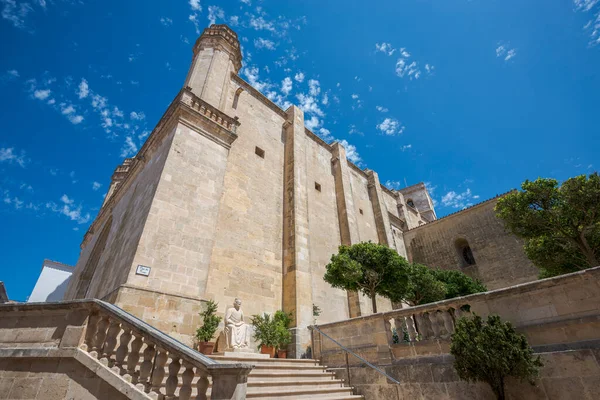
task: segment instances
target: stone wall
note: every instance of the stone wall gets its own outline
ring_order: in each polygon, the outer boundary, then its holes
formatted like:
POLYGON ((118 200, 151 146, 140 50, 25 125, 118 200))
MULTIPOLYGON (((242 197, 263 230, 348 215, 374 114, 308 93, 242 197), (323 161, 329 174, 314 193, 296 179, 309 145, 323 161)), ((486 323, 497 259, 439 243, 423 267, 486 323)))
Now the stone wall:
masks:
POLYGON ((562 399, 566 392, 564 388, 572 386, 579 397, 574 398, 592 399, 591 393, 596 393, 600 371, 598 356, 600 352, 600 266, 580 272, 465 297, 317 326, 320 331, 313 330, 313 356, 326 365, 339 368, 345 374, 346 358, 339 346, 325 336, 331 337, 367 361, 384 369, 391 377, 400 381, 402 385, 397 386, 368 368, 357 358, 349 355, 350 384, 358 388, 361 394, 369 394, 371 399, 432 398, 466 399, 475 398, 490 398, 492 392, 484 385, 471 385, 458 381, 449 352, 455 320, 461 316, 472 312, 485 317, 490 314, 497 314, 512 323, 518 331, 524 333, 533 349, 541 353, 546 363, 537 389, 512 382, 512 397, 526 392, 526 399, 562 399), (399 332, 400 343, 394 343, 392 332, 393 327, 399 332))
POLYGON ((494 209, 497 199, 492 199, 468 209, 416 228, 404 233, 405 241, 407 245, 409 260, 421 263, 431 267, 439 267, 449 269, 460 269, 471 276, 479 279, 490 289, 502 288, 537 279, 539 271, 529 260, 524 253, 522 241, 506 231, 502 222, 495 215, 494 209), (457 240, 466 240, 471 249, 475 261, 475 265, 466 266, 463 260, 461 252, 457 247, 457 240))
MULTIPOLYGON (((364 396, 369 400, 433 400, 443 399, 470 400, 495 400, 496 398, 488 384, 482 383, 470 383, 460 380, 452 365, 453 360, 451 356, 422 357, 417 364, 411 359, 397 362, 393 365, 387 365, 382 368, 385 373, 401 383, 394 384, 376 371, 367 367, 338 368, 334 369, 337 379, 343 379, 354 388, 356 393, 364 396)), ((544 365, 534 386, 510 377, 505 383, 506 398, 510 400, 562 400, 566 399, 595 400, 600 392, 600 348, 573 350, 537 353, 541 358, 544 365)))
POLYGON ((129 398, 118 391, 108 383, 92 373, 78 361, 70 358, 0 358, 0 399, 19 399, 52 400, 66 399, 88 400, 103 399, 120 400, 129 398))

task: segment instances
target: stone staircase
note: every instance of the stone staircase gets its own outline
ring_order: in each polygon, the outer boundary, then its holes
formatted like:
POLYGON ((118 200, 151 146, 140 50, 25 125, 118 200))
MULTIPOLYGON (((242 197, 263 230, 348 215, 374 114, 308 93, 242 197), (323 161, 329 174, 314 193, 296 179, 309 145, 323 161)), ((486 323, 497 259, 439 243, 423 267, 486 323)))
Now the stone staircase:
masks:
POLYGON ((213 355, 211 358, 221 363, 243 363, 255 365, 248 377, 247 392, 246 399, 283 399, 346 400, 364 399, 362 396, 354 395, 351 387, 346 387, 344 381, 336 378, 333 372, 327 371, 327 367, 319 365, 318 360, 306 359, 294 359, 231 357, 213 355))

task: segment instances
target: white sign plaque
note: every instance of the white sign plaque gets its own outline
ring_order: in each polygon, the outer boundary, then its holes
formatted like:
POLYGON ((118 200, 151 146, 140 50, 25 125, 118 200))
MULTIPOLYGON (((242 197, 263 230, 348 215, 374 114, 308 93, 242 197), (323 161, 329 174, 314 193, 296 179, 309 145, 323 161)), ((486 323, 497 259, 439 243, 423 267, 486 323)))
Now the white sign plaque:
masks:
POLYGON ((151 267, 144 266, 142 265, 138 265, 136 270, 136 274, 138 275, 149 276, 151 268, 151 267))

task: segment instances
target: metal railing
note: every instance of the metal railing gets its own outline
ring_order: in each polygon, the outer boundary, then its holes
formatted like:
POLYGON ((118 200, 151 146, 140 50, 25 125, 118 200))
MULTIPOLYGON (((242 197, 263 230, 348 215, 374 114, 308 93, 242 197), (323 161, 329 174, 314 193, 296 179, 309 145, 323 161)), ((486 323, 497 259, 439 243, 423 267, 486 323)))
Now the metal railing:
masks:
POLYGON ((363 358, 328 335, 323 332, 315 325, 308 328, 313 329, 317 331, 321 335, 327 338, 341 348, 345 353, 346 370, 348 382, 349 385, 351 385, 350 371, 349 369, 348 354, 352 355, 359 360, 364 364, 378 372, 380 374, 386 377, 387 379, 396 384, 400 384, 400 382, 393 378, 382 370, 376 366, 372 364, 363 358))

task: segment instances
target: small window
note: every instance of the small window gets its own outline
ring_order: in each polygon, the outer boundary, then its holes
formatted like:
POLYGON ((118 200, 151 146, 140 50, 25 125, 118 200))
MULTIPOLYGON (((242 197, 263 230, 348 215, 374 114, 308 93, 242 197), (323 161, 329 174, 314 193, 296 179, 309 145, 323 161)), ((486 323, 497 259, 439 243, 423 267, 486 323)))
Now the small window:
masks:
POLYGON ((413 208, 415 208, 415 205, 412 199, 408 199, 410 200, 407 200, 407 205, 413 208))
POLYGON ((232 106, 233 109, 237 109, 239 98, 243 90, 242 88, 238 88, 235 93, 235 94, 232 106))
POLYGON ((363 215, 364 214, 362 209, 359 209, 360 214, 363 215))
POLYGON ((473 266, 471 265, 476 265, 476 261, 474 257, 473 253, 466 239, 461 238, 456 240, 455 245, 460 261, 462 267, 473 266))
POLYGON ((265 156, 265 151, 262 149, 258 147, 255 147, 255 154, 262 158, 266 157, 265 156))
POLYGON ((321 192, 321 185, 319 183, 315 182, 315 189, 320 192, 321 192))

